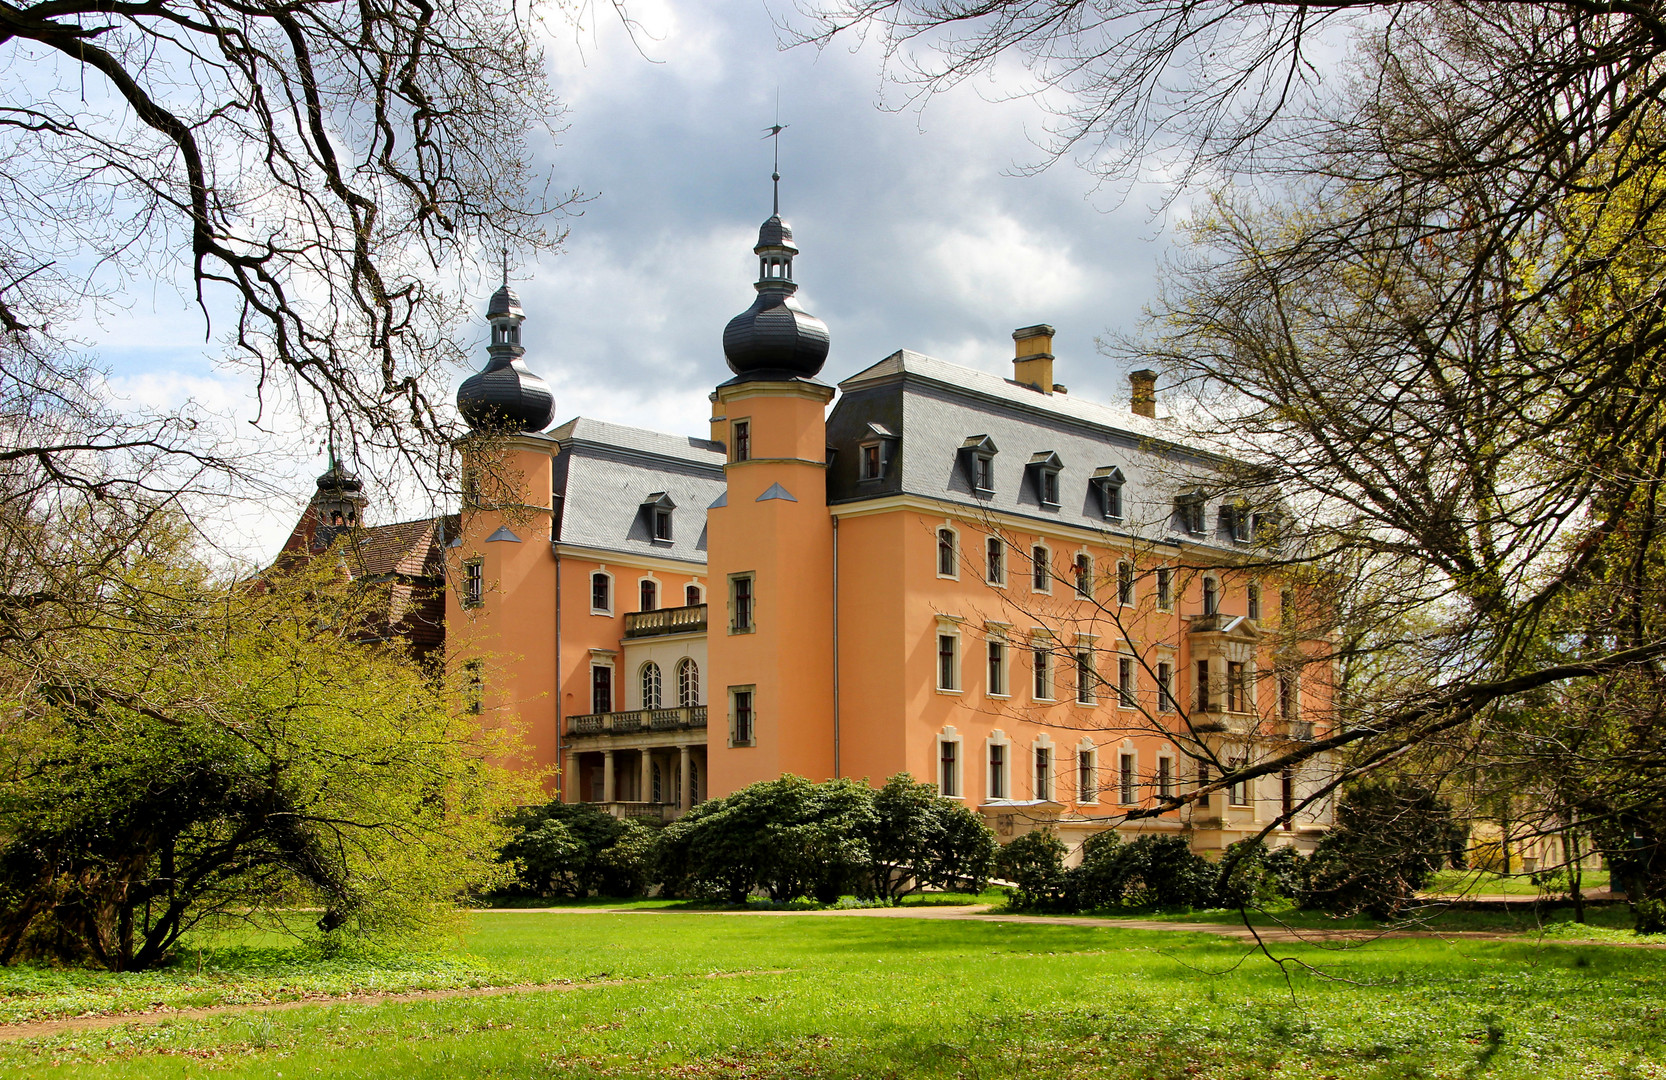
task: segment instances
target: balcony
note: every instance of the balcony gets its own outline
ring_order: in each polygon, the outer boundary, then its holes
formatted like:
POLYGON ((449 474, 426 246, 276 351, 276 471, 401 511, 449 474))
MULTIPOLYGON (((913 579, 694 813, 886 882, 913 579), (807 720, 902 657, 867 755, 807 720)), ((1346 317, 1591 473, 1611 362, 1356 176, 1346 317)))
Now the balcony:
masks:
POLYGON ((574 736, 613 734, 626 734, 703 729, 707 726, 707 706, 694 706, 668 709, 654 709, 575 715, 568 718, 567 734, 574 736))
POLYGON ((691 633, 704 633, 707 629, 707 605, 703 604, 625 614, 625 639, 633 639, 672 634, 691 633))

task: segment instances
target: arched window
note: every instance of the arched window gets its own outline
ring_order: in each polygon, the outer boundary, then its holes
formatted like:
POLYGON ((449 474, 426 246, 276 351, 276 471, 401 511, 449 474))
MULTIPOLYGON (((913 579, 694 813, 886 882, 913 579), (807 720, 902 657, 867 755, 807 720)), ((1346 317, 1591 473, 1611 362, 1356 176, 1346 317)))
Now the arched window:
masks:
POLYGON ((700 777, 698 763, 692 760, 689 764, 689 776, 690 780, 688 797, 690 806, 700 803, 700 777))
POLYGON ((686 606, 699 606, 703 601, 701 587, 697 584, 690 583, 685 589, 685 602, 686 606))
POLYGON ((958 577, 958 558, 956 533, 952 529, 945 527, 937 530, 937 545, 938 557, 937 574, 943 577, 958 577))
POLYGON ((680 707, 693 707, 698 705, 700 696, 699 671, 696 662, 690 658, 685 657, 679 661, 677 668, 678 690, 678 703, 680 707))
POLYGON ((1091 556, 1081 553, 1076 556, 1073 566, 1075 590, 1078 597, 1091 598, 1093 591, 1093 569, 1091 556))
POLYGON ((640 675, 641 689, 641 708, 646 709, 657 709, 661 707, 661 672, 658 664, 650 661, 643 665, 640 675))
POLYGON ((652 579, 641 579, 639 586, 639 610, 643 612, 649 612, 657 609, 657 585, 652 579))
POLYGON ((1217 583, 1214 578, 1205 576, 1202 584, 1203 600, 1203 615, 1213 615, 1217 613, 1219 602, 1219 591, 1217 583))
POLYGON ((596 572, 591 575, 591 606, 593 612, 602 613, 611 613, 611 576, 604 572, 596 572))

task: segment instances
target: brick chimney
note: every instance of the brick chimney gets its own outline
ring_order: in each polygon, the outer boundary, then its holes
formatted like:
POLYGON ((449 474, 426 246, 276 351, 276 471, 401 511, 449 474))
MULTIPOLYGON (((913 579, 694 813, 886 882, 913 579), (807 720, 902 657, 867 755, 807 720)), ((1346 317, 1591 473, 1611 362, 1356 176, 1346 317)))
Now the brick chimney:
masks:
POLYGON ((1156 418, 1156 404, 1155 385, 1158 373, 1149 369, 1139 369, 1128 374, 1131 387, 1130 407, 1133 413, 1150 418, 1156 418))
POLYGON ((1038 390, 1045 394, 1053 394, 1055 387, 1053 376, 1054 358, 1051 351, 1055 329, 1046 323, 1013 330, 1012 336, 1015 342, 1015 381, 1038 390))

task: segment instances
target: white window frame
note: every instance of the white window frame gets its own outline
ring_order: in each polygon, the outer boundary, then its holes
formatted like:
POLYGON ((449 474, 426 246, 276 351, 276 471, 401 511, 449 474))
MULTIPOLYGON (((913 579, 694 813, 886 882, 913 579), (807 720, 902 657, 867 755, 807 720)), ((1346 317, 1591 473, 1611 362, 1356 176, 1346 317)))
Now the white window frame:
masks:
POLYGON ((963 676, 962 635, 958 621, 939 616, 933 640, 934 676, 937 693, 957 696, 963 693, 964 683, 963 676), (943 644, 946 640, 951 643, 950 671, 951 683, 944 686, 943 644))
POLYGON ((1174 573, 1171 567, 1165 565, 1155 568, 1154 591, 1157 610, 1169 612, 1174 610, 1174 573))
POLYGON ((1012 742, 1001 729, 995 728, 985 740, 984 764, 986 801, 1012 801, 1010 779, 1012 742), (997 771, 991 751, 995 747, 1002 747, 1002 762, 999 770, 1001 794, 996 794, 996 781, 997 771))
POLYGON ((984 566, 986 584, 999 588, 1005 588, 1007 583, 1007 544, 999 534, 986 537, 984 566), (992 563, 991 557, 992 553, 995 557, 992 563), (996 573, 989 573, 992 568, 996 573))
POLYGON ((964 740, 953 725, 946 725, 940 732, 937 738, 937 763, 936 768, 939 793, 941 797, 964 801, 965 787, 963 782, 965 770, 964 755, 964 740), (953 792, 944 791, 943 749, 946 744, 954 747, 953 772, 953 792))
POLYGON ((1053 552, 1048 544, 1038 541, 1031 545, 1030 558, 1030 570, 1031 592, 1051 596, 1053 579, 1052 566, 1052 558, 1053 552), (1043 572, 1040 576, 1042 587, 1036 588, 1036 564, 1035 555, 1037 551, 1043 552, 1045 557, 1041 567, 1043 572))
POLYGON ((705 587, 698 581, 684 584, 684 606, 698 606, 705 603, 705 587), (693 589, 694 601, 689 602, 689 591, 693 589))
POLYGON ((730 635, 750 634, 757 632, 758 618, 758 602, 756 574, 752 571, 729 575, 729 608, 728 631, 730 635), (748 620, 743 626, 737 622, 737 584, 744 579, 747 583, 748 620))
POLYGON ((959 531, 952 524, 945 523, 938 526, 933 532, 933 549, 932 553, 937 579, 959 581, 959 568, 961 552, 959 531), (949 563, 953 572, 945 573, 943 567, 943 537, 945 533, 949 534, 951 546, 949 563))
POLYGON ((685 656, 679 659, 675 668, 677 684, 677 694, 678 708, 699 707, 702 696, 702 685, 699 664, 693 657, 685 656), (692 698, 685 703, 685 687, 692 681, 692 698), (692 679, 685 678, 685 672, 692 672, 692 679))
POLYGON ((1029 758, 1029 769, 1032 786, 1032 797, 1038 801, 1055 801, 1057 759, 1055 752, 1056 748, 1048 735, 1043 731, 1031 744, 1029 758), (1047 764, 1045 770, 1040 768, 1042 754, 1046 755, 1047 764))
POLYGON ((1072 649, 1076 682, 1075 704, 1092 707, 1099 703, 1098 690, 1101 681, 1097 665, 1097 652, 1094 639, 1078 635, 1072 649))
POLYGON ((637 691, 639 696, 639 708, 646 710, 659 710, 664 708, 664 673, 656 661, 650 659, 645 661, 639 666, 637 691), (648 678, 650 668, 653 672, 654 688, 656 701, 650 703, 646 692, 648 688, 648 678))
POLYGON ((1117 655, 1117 665, 1116 704, 1119 709, 1133 710, 1138 706, 1138 661, 1136 656, 1128 652, 1119 651, 1117 655))
POLYGON ((1137 751, 1132 746, 1125 746, 1119 750, 1118 759, 1117 788, 1117 800, 1119 806, 1138 806, 1140 799, 1140 789, 1137 751))
POLYGON ((1116 566, 1116 598, 1119 606, 1133 606, 1136 602, 1137 594, 1136 587, 1137 577, 1133 563, 1127 559, 1118 559, 1116 566))
POLYGON ((1080 551, 1073 556, 1071 566, 1072 579, 1071 584, 1076 598, 1092 600, 1095 594, 1096 578, 1095 561, 1090 552, 1080 551), (1084 559, 1086 574, 1081 573, 1084 566, 1084 559))
POLYGON ((646 610, 659 610, 664 606, 661 586, 661 582, 651 572, 638 578, 637 602, 639 612, 646 610), (643 609, 641 605, 642 587, 645 583, 653 586, 655 607, 651 609, 643 609))
POLYGON ((1044 634, 1034 634, 1031 639, 1030 649, 1031 657, 1031 698, 1033 702, 1050 704, 1055 702, 1056 678, 1052 654, 1053 643, 1050 637, 1044 634))
POLYGON ((1156 758, 1157 764, 1154 783, 1156 792, 1159 796, 1170 796, 1174 794, 1178 775, 1178 761, 1172 753, 1159 753, 1156 758))
POLYGON ((1200 598, 1203 616, 1207 617, 1212 615, 1219 614, 1223 595, 1222 585, 1220 579, 1212 573, 1206 573, 1201 580, 1201 593, 1200 598))
POLYGON ((604 569, 598 569, 591 572, 589 579, 590 591, 590 614, 612 617, 616 600, 616 581, 614 575, 604 569), (609 603, 606 608, 599 608, 594 605, 595 579, 599 575, 607 580, 607 594, 609 603))
POLYGON ((1011 658, 1011 643, 1007 635, 1007 627, 994 624, 986 624, 986 646, 984 652, 985 697, 1007 699, 1011 697, 1010 672, 1011 658), (990 659, 992 650, 998 650, 998 662, 995 666, 999 672, 999 690, 990 682, 989 675, 991 668, 990 659))
POLYGON ((1076 795, 1078 805, 1095 805, 1099 803, 1100 789, 1098 774, 1097 747, 1085 736, 1078 745, 1076 752, 1076 795), (1085 774, 1090 777, 1090 784, 1084 787, 1082 779, 1085 774))

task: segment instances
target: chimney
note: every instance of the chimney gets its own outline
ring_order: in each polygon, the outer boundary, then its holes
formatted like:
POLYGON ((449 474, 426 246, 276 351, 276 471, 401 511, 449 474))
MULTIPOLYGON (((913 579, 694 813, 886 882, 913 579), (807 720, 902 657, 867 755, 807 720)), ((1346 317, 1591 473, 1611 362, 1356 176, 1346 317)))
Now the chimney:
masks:
POLYGON ((1054 393, 1052 341, 1056 330, 1045 323, 1013 330, 1012 336, 1015 342, 1015 381, 1038 390, 1045 394, 1054 393))
POLYGON ((1130 407, 1134 414, 1150 418, 1156 418, 1156 406, 1155 385, 1158 373, 1149 369, 1140 369, 1130 373, 1131 394, 1130 407))

